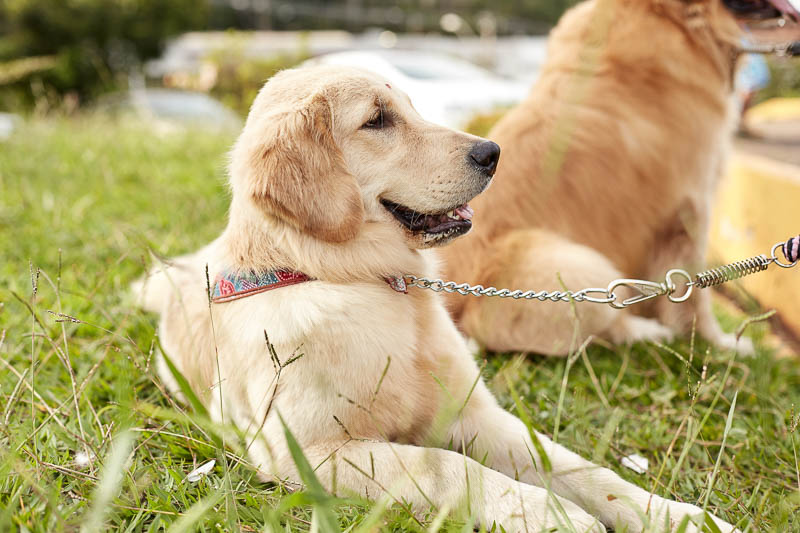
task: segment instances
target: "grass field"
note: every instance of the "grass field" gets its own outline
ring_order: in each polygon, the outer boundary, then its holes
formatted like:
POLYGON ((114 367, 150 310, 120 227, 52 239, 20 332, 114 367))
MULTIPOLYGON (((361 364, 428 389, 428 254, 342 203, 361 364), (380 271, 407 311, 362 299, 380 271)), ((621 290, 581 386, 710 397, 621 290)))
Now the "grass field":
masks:
MULTIPOLYGON (((209 241, 224 228, 228 199, 224 184, 225 153, 233 135, 196 130, 158 134, 131 123, 115 124, 104 118, 87 118, 32 122, 0 146, 0 531, 162 531, 236 531, 315 530, 318 516, 332 512, 344 531, 464 530, 461 522, 430 519, 419 524, 397 505, 387 509, 360 501, 325 499, 313 490, 289 495, 281 486, 260 482, 229 436, 225 450, 218 445, 222 430, 166 395, 154 370, 155 318, 133 308, 126 291, 129 283, 143 273, 151 250, 167 256, 187 252, 209 241), (213 458, 217 466, 197 482, 187 481, 186 474, 213 458)), ((507 386, 509 377, 522 396, 536 428, 639 485, 680 500, 701 504, 746 531, 800 532, 800 430, 800 358, 777 359, 760 341, 767 327, 759 322, 747 328, 759 347, 756 357, 745 359, 687 339, 667 346, 643 345, 613 350, 597 345, 569 360, 502 354, 487 355, 486 378, 508 409, 515 410, 507 386), (640 475, 620 466, 621 458, 635 452, 651 460, 648 472, 640 475)), ((742 318, 724 315, 725 326, 734 330, 742 318)))

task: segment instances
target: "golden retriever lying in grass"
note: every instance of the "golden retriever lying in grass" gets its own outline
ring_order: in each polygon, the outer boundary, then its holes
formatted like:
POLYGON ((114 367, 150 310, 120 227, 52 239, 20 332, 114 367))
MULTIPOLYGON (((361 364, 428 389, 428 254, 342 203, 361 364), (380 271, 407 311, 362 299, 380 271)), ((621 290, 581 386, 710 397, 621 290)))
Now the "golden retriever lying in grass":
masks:
MULTIPOLYGON (((230 170, 232 197, 228 227, 218 239, 193 255, 179 258, 136 287, 146 308, 161 314, 160 333, 165 351, 203 399, 216 420, 236 423, 253 440, 248 454, 264 477, 301 481, 284 435, 283 418, 325 487, 335 492, 406 502, 415 513, 465 505, 469 516, 486 527, 496 522, 510 531, 535 531, 570 523, 579 531, 606 532, 599 523, 640 532, 644 516, 673 529, 684 516, 702 514, 699 508, 652 495, 526 428, 518 418, 501 409, 481 379, 479 369, 436 293, 413 289, 405 293, 397 277, 406 273, 436 275, 435 260, 426 248, 443 244, 471 229, 469 201, 489 185, 500 153, 496 144, 427 123, 413 109, 407 97, 381 79, 359 70, 319 67, 282 72, 267 83, 254 102, 245 127, 232 152, 230 170), (205 265, 214 284, 210 308, 206 286, 205 265), (279 360, 270 360, 270 342, 279 360)), ((162 364, 161 375, 174 391, 178 388, 162 364)), ((724 532, 733 526, 715 519, 724 532)))
MULTIPOLYGON (((734 70, 742 34, 736 18, 776 17, 780 11, 798 14, 785 0, 590 0, 568 11, 550 35, 548 60, 528 99, 505 115, 488 135, 504 149, 495 186, 474 204, 481 217, 474 232, 445 250, 447 279, 510 289, 560 290, 605 287, 616 278, 635 278, 662 281, 669 268, 683 268, 693 273, 704 269, 712 198, 726 159, 732 122, 738 114, 731 97, 734 70)), ((576 321, 570 304, 451 296, 447 303, 463 330, 491 350, 516 350, 563 356, 569 351, 576 321)), ((579 303, 574 306, 582 336, 603 336, 616 343, 668 337, 689 331, 696 323, 698 333, 720 346, 751 352, 752 344, 722 332, 711 311, 709 291, 697 291, 687 303, 673 304, 665 298, 623 312, 601 304, 579 303)))

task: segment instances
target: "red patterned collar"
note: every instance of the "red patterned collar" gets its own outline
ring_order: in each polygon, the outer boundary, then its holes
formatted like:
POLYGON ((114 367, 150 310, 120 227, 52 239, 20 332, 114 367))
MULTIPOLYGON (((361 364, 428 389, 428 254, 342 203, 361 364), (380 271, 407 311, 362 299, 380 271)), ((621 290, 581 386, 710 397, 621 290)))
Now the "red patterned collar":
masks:
MULTIPOLYGON (((223 271, 216 277, 211 296, 212 303, 223 303, 271 290, 314 280, 304 273, 281 269, 277 269, 259 273, 251 271, 243 272, 223 271)), ((402 276, 383 278, 394 291, 407 294, 407 284, 402 276)))

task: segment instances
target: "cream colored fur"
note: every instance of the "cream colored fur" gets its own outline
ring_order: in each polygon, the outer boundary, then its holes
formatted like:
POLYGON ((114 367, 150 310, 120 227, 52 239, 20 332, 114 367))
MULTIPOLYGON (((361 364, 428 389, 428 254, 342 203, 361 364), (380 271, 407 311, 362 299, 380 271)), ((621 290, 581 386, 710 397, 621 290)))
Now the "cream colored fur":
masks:
MULTIPOLYGON (((349 69, 311 68, 283 72, 268 82, 255 101, 243 132, 231 154, 232 200, 228 227, 219 238, 198 252, 157 268, 136 287, 143 306, 161 315, 159 331, 165 349, 205 402, 215 420, 234 423, 254 440, 248 454, 264 479, 300 480, 284 439, 281 415, 324 484, 331 492, 406 502, 420 515, 431 509, 463 509, 484 527, 498 522, 509 531, 536 531, 570 522, 577 531, 605 532, 604 524, 639 532, 646 512, 661 524, 670 516, 671 530, 684 515, 699 515, 697 506, 662 499, 625 481, 611 471, 592 464, 539 434, 533 434, 548 455, 553 471, 546 474, 524 423, 500 407, 479 376, 479 369, 436 293, 411 289, 408 294, 394 292, 381 278, 402 273, 437 275, 438 268, 432 251, 420 249, 436 243, 431 238, 408 233, 378 201, 386 197, 423 212, 440 213, 473 198, 489 181, 475 172, 466 154, 480 139, 423 122, 404 95, 373 75, 349 69), (212 279, 224 268, 254 269, 291 268, 313 276, 314 280, 209 307, 206 292, 206 264, 212 279), (378 132, 360 128, 381 105, 392 123, 378 132), (278 379, 265 342, 265 332, 283 363, 297 353, 303 356, 282 370, 278 379)), ((175 391, 170 373, 161 368, 162 379, 175 391)), ((717 519, 723 532, 733 527, 717 519)))
MULTIPOLYGON (((493 188, 473 204, 479 216, 474 231, 444 251, 448 279, 515 289, 555 290, 605 287, 617 277, 663 281, 667 269, 682 268, 693 274, 705 268, 711 202, 729 150, 731 87, 740 30, 720 0, 590 0, 568 11, 550 35, 548 61, 526 101, 506 114, 488 135, 504 150, 493 188)), ((577 321, 569 304, 513 302, 451 296, 447 304, 465 332, 492 350, 519 350, 560 356, 568 353, 577 321)), ((621 343, 644 339, 656 340, 687 333, 695 324, 699 333, 720 346, 751 353, 751 342, 723 333, 711 312, 709 291, 698 290, 687 303, 676 305, 662 298, 656 303, 619 311, 604 305, 585 303, 575 305, 581 337, 598 336, 621 343)))

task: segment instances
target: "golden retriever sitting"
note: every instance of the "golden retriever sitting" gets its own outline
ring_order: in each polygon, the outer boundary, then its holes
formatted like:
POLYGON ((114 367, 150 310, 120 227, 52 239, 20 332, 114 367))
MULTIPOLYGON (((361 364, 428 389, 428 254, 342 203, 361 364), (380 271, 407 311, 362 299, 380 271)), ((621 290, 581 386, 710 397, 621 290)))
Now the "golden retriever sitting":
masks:
MULTIPOLYGON (((326 488, 334 492, 406 502, 420 515, 433 507, 451 509, 464 505, 480 525, 502 524, 509 531, 536 531, 570 523, 579 531, 606 532, 602 524, 640 532, 644 516, 674 528, 684 516, 701 514, 699 507, 658 497, 585 460, 541 435, 529 432, 519 419, 500 408, 480 377, 479 369, 436 293, 415 289, 404 292, 402 274, 436 275, 436 262, 427 248, 444 244, 470 230, 472 213, 467 203, 489 185, 500 153, 496 144, 423 121, 403 94, 375 75, 345 68, 317 67, 282 72, 267 83, 255 100, 244 129, 231 153, 230 178, 232 197, 228 227, 219 238, 193 255, 179 258, 137 286, 145 307, 161 314, 160 333, 164 349, 204 400, 215 420, 233 422, 251 437, 250 458, 264 477, 301 481, 284 436, 283 418, 326 488), (205 265, 213 284, 210 308, 206 286, 205 265), (551 469, 546 469, 537 449, 546 451, 551 469)), ((161 367, 162 378, 176 391, 170 372, 161 367)), ((725 533, 733 526, 715 519, 725 533)))
MULTIPOLYGON (((778 16, 778 10, 798 14, 785 0, 591 0, 566 13, 549 38, 549 58, 528 99, 505 115, 488 135, 504 149, 495 186, 474 204, 480 218, 474 233, 445 250, 447 279, 498 288, 552 290, 604 287, 619 277, 662 281, 669 268, 702 271, 706 252, 712 198, 726 158, 732 121, 737 114, 730 98, 741 33, 736 19, 778 16)), ((465 332, 492 350, 517 350, 559 355, 568 353, 575 325, 572 306, 564 303, 517 301, 451 295, 447 303, 465 332)), ((603 336, 617 343, 663 338, 689 331, 695 322, 699 334, 722 347, 735 347, 736 337, 724 334, 711 312, 709 291, 696 291, 688 302, 676 305, 665 298, 622 311, 601 304, 576 303, 574 307, 582 334, 603 336), (631 313, 644 311, 645 318, 631 313)), ((753 348, 748 339, 741 339, 737 348, 748 353, 753 348)))

